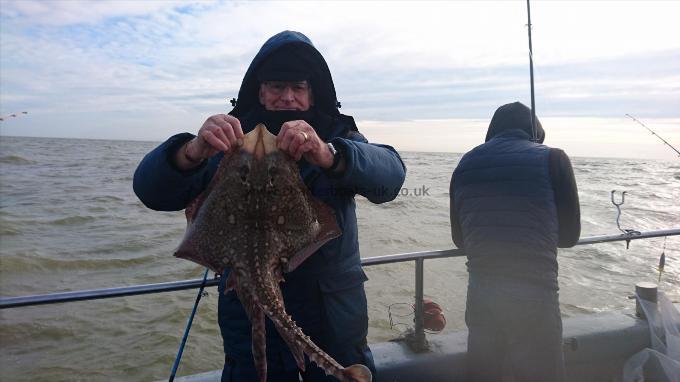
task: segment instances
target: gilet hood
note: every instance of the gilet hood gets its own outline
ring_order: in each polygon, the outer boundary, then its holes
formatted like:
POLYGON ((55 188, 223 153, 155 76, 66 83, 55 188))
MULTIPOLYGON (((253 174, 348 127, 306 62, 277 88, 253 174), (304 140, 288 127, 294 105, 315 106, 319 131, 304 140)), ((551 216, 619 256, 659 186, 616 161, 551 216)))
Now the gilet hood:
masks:
MULTIPOLYGON (((514 129, 518 129, 527 133, 531 139, 533 135, 531 119, 531 109, 519 102, 513 102, 499 107, 495 112, 491 120, 487 133, 485 141, 489 140, 503 132, 514 129)), ((537 143, 543 143, 545 137, 545 133, 539 120, 536 118, 537 143)))

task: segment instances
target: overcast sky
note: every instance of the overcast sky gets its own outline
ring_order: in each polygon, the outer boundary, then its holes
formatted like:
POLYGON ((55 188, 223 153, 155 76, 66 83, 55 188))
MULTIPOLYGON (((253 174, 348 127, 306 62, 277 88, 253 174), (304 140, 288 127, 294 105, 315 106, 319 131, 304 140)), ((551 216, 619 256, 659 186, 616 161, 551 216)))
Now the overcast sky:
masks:
MULTIPOLYGON (((391 144, 402 150, 465 152, 483 141, 490 117, 499 105, 517 100, 530 104, 526 1, 486 2, 482 1, 282 2, 50 1, 0 0, 0 115, 25 111, 29 113, 0 122, 0 134, 5 135, 148 140, 162 140, 180 131, 196 132, 207 116, 231 110, 226 100, 235 97, 247 66, 266 38, 287 28, 305 33, 322 53, 331 68, 343 113, 353 115, 369 140, 391 144)), ((532 1, 532 13, 537 112, 547 132, 546 143, 578 156, 627 156, 672 159, 678 156, 625 114, 634 115, 676 147, 680 146, 680 1, 532 1)))

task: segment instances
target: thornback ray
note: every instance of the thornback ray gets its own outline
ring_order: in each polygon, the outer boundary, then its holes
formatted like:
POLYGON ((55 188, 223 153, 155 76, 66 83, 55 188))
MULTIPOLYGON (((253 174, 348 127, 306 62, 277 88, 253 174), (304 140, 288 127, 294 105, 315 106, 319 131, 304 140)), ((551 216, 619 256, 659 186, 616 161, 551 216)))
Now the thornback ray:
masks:
POLYGON ((277 149, 275 136, 268 132, 264 125, 260 124, 245 136, 243 144, 239 149, 225 155, 220 162, 217 170, 205 191, 186 207, 187 227, 184 239, 174 255, 201 264, 220 274, 226 269, 230 270, 226 288, 235 290, 251 322, 253 356, 260 382, 267 380, 266 345, 264 316, 269 317, 283 339, 289 346, 300 368, 304 369, 304 353, 328 374, 344 382, 368 382, 372 380, 371 372, 363 365, 354 365, 344 368, 314 343, 296 324, 285 310, 279 283, 284 281, 283 274, 295 269, 327 242, 341 235, 333 210, 312 196, 300 177, 299 170, 292 158, 277 149))

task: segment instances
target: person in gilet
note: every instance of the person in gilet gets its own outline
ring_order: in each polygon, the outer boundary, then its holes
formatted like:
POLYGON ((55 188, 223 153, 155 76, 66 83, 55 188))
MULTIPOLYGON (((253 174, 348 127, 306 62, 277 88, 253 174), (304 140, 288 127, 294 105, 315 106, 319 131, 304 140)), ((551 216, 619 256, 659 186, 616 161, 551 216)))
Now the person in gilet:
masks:
POLYGON ((469 382, 501 381, 504 374, 512 374, 515 381, 558 382, 565 380, 562 346, 562 324, 559 306, 557 248, 569 248, 577 243, 580 233, 580 208, 575 178, 569 158, 562 150, 542 145, 545 133, 540 122, 536 119, 536 130, 532 126, 531 109, 518 102, 500 106, 492 117, 484 143, 464 155, 453 173, 450 186, 450 214, 452 238, 457 247, 465 249, 469 278, 465 319, 469 330, 467 361, 469 382))

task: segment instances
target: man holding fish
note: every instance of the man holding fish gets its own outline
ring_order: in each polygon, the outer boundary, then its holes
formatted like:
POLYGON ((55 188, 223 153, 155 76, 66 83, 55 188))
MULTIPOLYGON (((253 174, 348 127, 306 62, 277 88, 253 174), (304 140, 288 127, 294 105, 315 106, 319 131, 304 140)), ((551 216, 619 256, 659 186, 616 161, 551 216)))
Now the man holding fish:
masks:
MULTIPOLYGON (((262 122, 274 136, 276 148, 297 162, 302 180, 312 195, 332 209, 342 235, 324 244, 296 268, 285 275, 281 290, 286 312, 312 341, 342 366, 365 365, 375 375, 373 359, 366 341, 368 322, 366 299, 363 283, 368 279, 361 268, 354 197, 358 193, 374 203, 389 202, 397 196, 405 177, 405 167, 397 152, 390 146, 369 143, 357 129, 352 117, 340 114, 333 81, 326 62, 307 37, 298 32, 284 31, 270 38, 257 53, 244 77, 235 106, 230 113, 214 115, 207 119, 196 136, 188 133, 175 135, 148 154, 135 172, 134 190, 145 205, 156 210, 170 211, 184 209, 205 191, 216 173, 220 160, 248 144, 247 134, 262 122)), ((266 322, 266 376, 253 357, 253 351, 258 352, 251 336, 251 325, 245 308, 227 280, 231 269, 224 270, 220 287, 218 319, 224 342, 225 362, 222 381, 299 381, 336 381, 308 359, 302 359, 296 349, 289 350, 290 338, 281 339, 279 323, 266 322)), ((304 352, 318 364, 319 356, 304 352)), ((365 380, 358 377, 341 377, 342 380, 365 380)))

